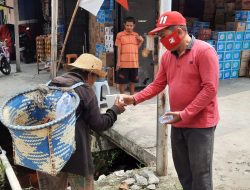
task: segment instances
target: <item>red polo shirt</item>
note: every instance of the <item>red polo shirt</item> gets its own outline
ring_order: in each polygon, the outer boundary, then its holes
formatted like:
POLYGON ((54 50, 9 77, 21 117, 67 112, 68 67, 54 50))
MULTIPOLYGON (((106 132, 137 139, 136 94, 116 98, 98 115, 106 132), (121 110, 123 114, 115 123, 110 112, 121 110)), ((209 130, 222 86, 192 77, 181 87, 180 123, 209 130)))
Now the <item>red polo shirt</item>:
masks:
POLYGON ((179 111, 182 121, 174 124, 174 127, 199 128, 206 128, 216 126, 219 120, 219 116, 217 98, 217 93, 219 80, 218 71, 219 73, 218 59, 217 54, 214 48, 204 41, 198 40, 193 37, 185 53, 181 57, 167 50, 162 57, 158 73, 154 81, 145 88, 145 89, 134 95, 135 102, 139 103, 151 98, 161 92, 168 84, 169 88, 169 98, 171 111, 179 111))

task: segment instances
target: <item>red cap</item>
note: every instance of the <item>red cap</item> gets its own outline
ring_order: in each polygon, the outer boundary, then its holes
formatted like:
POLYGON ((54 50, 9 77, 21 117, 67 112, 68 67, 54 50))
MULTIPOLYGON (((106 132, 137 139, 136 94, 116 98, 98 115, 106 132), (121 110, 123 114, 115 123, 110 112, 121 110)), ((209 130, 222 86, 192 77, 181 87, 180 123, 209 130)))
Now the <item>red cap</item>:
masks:
POLYGON ((154 34, 165 28, 169 26, 177 25, 181 25, 186 26, 186 20, 182 15, 182 14, 176 11, 168 11, 164 13, 159 17, 159 18, 157 22, 156 27, 155 29, 149 32, 150 35, 154 34))

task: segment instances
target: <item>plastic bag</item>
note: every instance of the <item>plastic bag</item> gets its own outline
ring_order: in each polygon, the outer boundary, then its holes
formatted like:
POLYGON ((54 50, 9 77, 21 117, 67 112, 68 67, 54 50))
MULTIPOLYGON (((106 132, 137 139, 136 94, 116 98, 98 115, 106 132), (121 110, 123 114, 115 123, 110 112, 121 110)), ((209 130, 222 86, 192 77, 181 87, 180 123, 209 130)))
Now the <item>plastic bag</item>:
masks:
POLYGON ((65 92, 61 97, 57 103, 56 110, 56 119, 60 118, 64 116, 68 113, 73 110, 75 104, 74 100, 75 101, 71 96, 70 94, 65 92))

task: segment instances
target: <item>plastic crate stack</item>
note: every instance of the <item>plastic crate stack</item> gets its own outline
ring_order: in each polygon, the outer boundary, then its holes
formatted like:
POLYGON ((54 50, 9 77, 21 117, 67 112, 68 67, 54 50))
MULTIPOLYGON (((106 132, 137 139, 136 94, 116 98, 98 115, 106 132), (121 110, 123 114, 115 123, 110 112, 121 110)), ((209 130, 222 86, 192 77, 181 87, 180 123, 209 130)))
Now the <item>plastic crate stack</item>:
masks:
POLYGON ((211 29, 209 29, 210 27, 210 22, 204 22, 198 21, 194 21, 193 24, 193 26, 189 29, 191 34, 195 36, 196 38, 200 38, 205 40, 210 39, 211 33, 211 29), (200 36, 204 36, 202 37, 200 36))
POLYGON ((214 31, 212 35, 212 40, 206 41, 209 43, 215 48, 218 54, 220 66, 220 79, 226 79, 237 78, 240 76, 246 76, 246 74, 242 73, 245 70, 242 68, 248 68, 248 64, 250 56, 250 11, 236 11, 235 21, 240 22, 245 22, 246 26, 245 31, 214 31))

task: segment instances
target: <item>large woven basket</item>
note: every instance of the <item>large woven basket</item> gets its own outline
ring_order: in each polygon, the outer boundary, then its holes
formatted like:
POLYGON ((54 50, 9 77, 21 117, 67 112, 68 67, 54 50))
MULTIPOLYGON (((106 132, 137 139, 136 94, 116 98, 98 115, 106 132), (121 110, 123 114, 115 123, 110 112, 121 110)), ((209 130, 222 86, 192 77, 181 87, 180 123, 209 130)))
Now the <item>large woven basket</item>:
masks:
POLYGON ((41 171, 55 176, 64 166, 71 156, 75 149, 75 129, 76 115, 75 113, 80 101, 78 95, 72 90, 67 92, 73 99, 75 104, 73 109, 68 113, 64 115, 60 118, 56 119, 56 104, 64 92, 57 89, 51 89, 45 92, 38 88, 38 89, 31 90, 20 93, 6 101, 0 111, 0 118, 2 122, 9 130, 11 134, 13 142, 14 158, 16 164, 35 170, 41 171))

